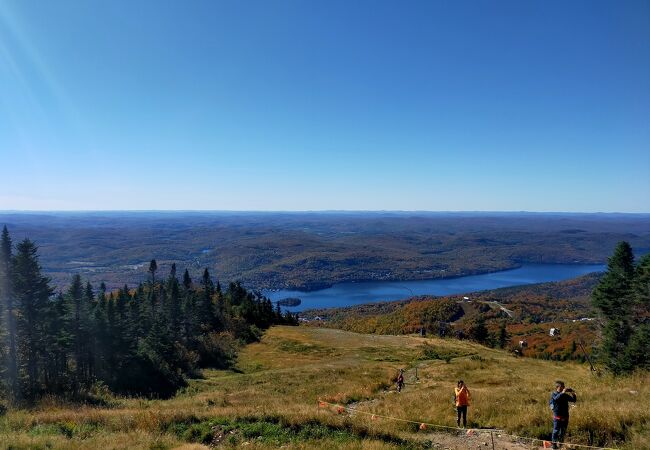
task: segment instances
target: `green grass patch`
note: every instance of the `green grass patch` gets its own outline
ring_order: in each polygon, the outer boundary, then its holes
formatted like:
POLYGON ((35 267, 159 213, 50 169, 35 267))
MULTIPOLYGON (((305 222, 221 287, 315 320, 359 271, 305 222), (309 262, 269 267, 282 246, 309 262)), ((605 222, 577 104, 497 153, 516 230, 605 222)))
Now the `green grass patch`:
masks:
POLYGON ((316 344, 303 342, 292 340, 280 340, 277 345, 278 349, 284 352, 298 354, 313 354, 323 356, 335 356, 338 354, 335 349, 316 344))
POLYGON ((460 357, 468 356, 472 355, 472 353, 460 351, 454 349, 441 347, 428 344, 426 344, 420 347, 420 352, 416 360, 443 360, 449 363, 452 359, 460 357))
POLYGON ((409 449, 419 449, 424 447, 419 443, 408 441, 390 434, 381 434, 370 432, 367 428, 349 424, 338 426, 327 425, 311 420, 298 424, 289 423, 280 417, 252 418, 240 418, 232 420, 223 418, 212 419, 207 421, 194 421, 174 423, 169 426, 166 431, 175 434, 179 439, 189 442, 213 446, 222 444, 233 445, 240 445, 246 442, 254 441, 258 443, 275 446, 325 440, 340 446, 370 438, 390 443, 397 444, 402 448, 409 449))
POLYGON ((299 425, 292 425, 284 423, 281 419, 275 418, 257 419, 251 418, 234 420, 222 419, 214 419, 206 421, 178 423, 172 424, 167 431, 172 433, 181 439, 185 441, 210 445, 222 443, 237 444, 253 440, 266 444, 281 445, 285 444, 318 439, 326 439, 341 443, 356 441, 361 438, 348 430, 342 429, 337 429, 317 423, 307 423, 299 425))
POLYGON ((37 424, 30 429, 28 433, 29 436, 48 436, 61 435, 69 439, 75 438, 82 439, 87 439, 95 433, 99 431, 99 427, 96 424, 68 422, 59 422, 61 423, 47 424, 37 424))

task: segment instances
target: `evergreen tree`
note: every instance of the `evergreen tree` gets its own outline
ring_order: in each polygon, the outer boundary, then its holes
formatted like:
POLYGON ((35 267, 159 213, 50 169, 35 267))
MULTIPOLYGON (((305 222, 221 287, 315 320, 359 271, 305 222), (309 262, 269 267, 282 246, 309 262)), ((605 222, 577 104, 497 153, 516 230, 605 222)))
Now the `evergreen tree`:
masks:
POLYGON ((150 312, 152 316, 156 314, 156 304, 159 299, 156 291, 155 274, 158 268, 156 260, 152 259, 150 263, 148 271, 151 275, 151 284, 149 290, 149 300, 151 308, 150 312))
POLYGON ((650 345, 649 305, 648 301, 650 260, 646 255, 635 268, 633 251, 627 242, 620 242, 608 262, 608 269, 592 293, 592 303, 600 313, 604 321, 602 329, 603 336, 601 352, 601 358, 609 370, 616 374, 631 372, 639 368, 647 368, 650 364, 650 356, 647 351, 650 345))
POLYGON ((194 291, 184 287, 182 294, 181 306, 182 310, 182 339, 186 346, 192 350, 196 350, 195 339, 200 332, 198 318, 196 308, 196 299, 194 291))
POLYGON ((632 332, 625 350, 625 356, 624 371, 629 372, 639 369, 650 369, 650 331, 650 254, 646 254, 639 262, 635 269, 635 276, 633 285, 634 293, 634 299, 632 309, 632 332))
POLYGON ((484 316, 480 313, 473 328, 471 333, 472 339, 479 343, 484 344, 487 342, 489 335, 486 325, 484 316))
POLYGON ((67 293, 67 300, 69 303, 69 311, 70 317, 68 321, 71 327, 70 332, 72 336, 73 344, 74 376, 74 381, 75 391, 78 391, 79 385, 82 381, 83 377, 83 347, 86 341, 86 337, 83 329, 82 318, 85 312, 82 312, 83 292, 83 288, 81 276, 77 274, 73 278, 67 293))
POLYGON ((6 336, 0 336, 0 338, 6 339, 7 352, 6 359, 6 384, 9 394, 10 400, 15 403, 20 401, 20 393, 18 367, 16 313, 15 309, 16 305, 12 288, 12 242, 7 227, 4 225, 0 243, 0 303, 1 307, 0 316, 0 322, 2 322, 6 331, 6 336))
POLYGON ((77 387, 73 385, 74 378, 69 366, 71 352, 74 347, 74 338, 70 331, 72 327, 71 322, 70 305, 60 292, 47 308, 44 321, 45 333, 49 338, 44 364, 45 370, 45 391, 51 393, 67 393, 71 391, 76 391, 77 387))
POLYGON ((149 268, 148 270, 151 275, 151 281, 152 287, 155 283, 155 272, 156 272, 158 268, 157 263, 155 259, 152 259, 150 263, 149 268))
POLYGON ((16 301, 17 317, 17 334, 19 373, 22 372, 22 389, 25 399, 34 400, 41 392, 43 385, 42 379, 44 358, 46 354, 50 336, 46 332, 46 327, 49 303, 48 301, 53 292, 49 285, 49 279, 43 276, 41 267, 38 262, 37 253, 37 246, 28 239, 24 239, 16 248, 16 254, 13 259, 12 286, 16 301))
POLYGON ((90 383, 95 375, 95 369, 94 365, 96 348, 97 347, 96 332, 94 332, 94 311, 98 305, 95 300, 94 289, 90 282, 87 282, 84 289, 83 303, 83 325, 86 342, 84 347, 83 362, 83 366, 85 370, 84 379, 85 383, 90 383))
POLYGON ((499 348, 503 349, 506 348, 509 338, 509 336, 506 327, 506 322, 502 321, 500 326, 497 341, 498 339, 498 344, 499 348))
POLYGON ((94 333, 93 334, 93 361, 94 375, 100 379, 106 379, 106 373, 108 369, 107 362, 107 355, 110 348, 110 340, 107 309, 108 303, 106 295, 106 286, 102 281, 97 297, 96 305, 93 310, 93 321, 92 319, 94 333))
POLYGON ((120 359, 118 354, 119 346, 118 335, 121 331, 116 310, 116 300, 112 294, 107 298, 106 305, 106 317, 107 329, 106 340, 104 345, 105 351, 105 360, 106 362, 104 366, 105 370, 100 373, 100 377, 103 379, 112 387, 115 379, 115 374, 119 371, 120 367, 119 363, 120 359))
POLYGON ((178 360, 174 343, 170 337, 163 322, 159 317, 154 323, 146 337, 139 342, 136 357, 136 376, 132 387, 137 393, 146 394, 154 394, 168 396, 174 393, 178 388, 187 385, 178 366, 178 360))
POLYGON ((10 254, 11 250, 11 245, 7 228, 3 227, 2 237, 0 237, 0 393, 7 382, 6 364, 8 361, 5 351, 7 337, 6 329, 5 310, 7 307, 7 301, 5 297, 8 295, 8 285, 10 278, 9 270, 11 258, 10 254), (6 238, 8 242, 8 250, 6 257, 3 242, 6 238))
POLYGON ((201 327, 204 332, 214 331, 217 327, 215 309, 213 301, 214 289, 214 285, 207 268, 205 268, 201 281, 202 291, 198 301, 197 310, 198 318, 201 327))
POLYGON ((94 298, 92 287, 88 282, 84 287, 81 278, 78 274, 73 276, 72 282, 65 297, 66 303, 68 331, 72 341, 72 357, 74 370, 73 379, 74 392, 77 393, 82 386, 86 386, 90 383, 92 375, 93 358, 92 353, 93 342, 91 316, 92 303, 94 298))
POLYGON ((630 313, 630 306, 632 301, 633 287, 633 281, 635 272, 633 251, 627 242, 620 242, 617 246, 612 256, 608 261, 608 270, 594 290, 592 297, 592 302, 594 306, 602 312, 604 316, 611 318, 617 317, 626 318, 630 313))
POLYGON ((192 280, 187 269, 186 269, 183 276, 183 285, 186 290, 188 290, 190 289, 192 284, 192 280))
POLYGON ((137 344, 138 334, 139 327, 144 327, 144 320, 141 320, 137 317, 134 318, 131 310, 132 304, 128 288, 126 285, 121 289, 119 289, 114 298, 114 308, 112 322, 109 326, 111 330, 111 344, 109 353, 112 358, 110 369, 111 379, 108 385, 119 391, 128 390, 128 382, 125 378, 130 371, 130 369, 137 344))
POLYGON ((180 340, 182 325, 182 316, 181 297, 180 286, 177 278, 176 277, 176 265, 173 263, 167 283, 167 287, 166 290, 167 298, 165 302, 165 316, 171 332, 171 338, 175 341, 180 340))
POLYGON ((650 253, 642 257, 637 266, 635 271, 634 290, 634 295, 635 317, 641 317, 650 310, 650 253))

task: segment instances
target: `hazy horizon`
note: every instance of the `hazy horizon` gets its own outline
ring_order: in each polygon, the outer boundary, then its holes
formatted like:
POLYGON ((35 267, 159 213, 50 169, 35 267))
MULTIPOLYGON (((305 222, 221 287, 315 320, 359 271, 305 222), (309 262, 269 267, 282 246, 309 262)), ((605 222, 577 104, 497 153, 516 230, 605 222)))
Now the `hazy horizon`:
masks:
POLYGON ((195 209, 119 209, 101 210, 97 209, 77 210, 51 210, 9 209, 7 210, 0 210, 0 214, 18 214, 45 213, 62 214, 69 213, 73 214, 112 213, 207 213, 219 214, 244 213, 250 214, 259 213, 265 214, 280 213, 296 214, 341 213, 359 213, 378 214, 382 213, 405 214, 478 214, 515 214, 584 215, 649 215, 650 211, 629 212, 621 211, 546 211, 520 210, 418 210, 380 209, 374 210, 340 209, 305 210, 259 210, 195 209))

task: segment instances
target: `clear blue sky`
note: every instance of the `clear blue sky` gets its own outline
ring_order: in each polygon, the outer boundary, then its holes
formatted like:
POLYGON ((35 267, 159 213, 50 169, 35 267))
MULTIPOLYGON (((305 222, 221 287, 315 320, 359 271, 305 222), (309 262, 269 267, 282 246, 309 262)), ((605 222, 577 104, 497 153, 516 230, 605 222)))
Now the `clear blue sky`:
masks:
POLYGON ((334 209, 596 211, 650 212, 650 1, 620 1, 319 1, 1 0, 0 9, 0 208, 61 210, 152 209, 305 210, 334 209))

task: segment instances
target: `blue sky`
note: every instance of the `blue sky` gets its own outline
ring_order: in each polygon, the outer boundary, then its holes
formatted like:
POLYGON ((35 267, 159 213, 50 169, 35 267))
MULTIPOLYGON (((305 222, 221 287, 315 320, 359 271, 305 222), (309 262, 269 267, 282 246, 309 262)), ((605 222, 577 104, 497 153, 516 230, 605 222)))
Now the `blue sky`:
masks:
POLYGON ((0 10, 0 209, 75 210, 152 209, 296 210, 347 209, 360 210, 613 211, 650 213, 650 2, 646 1, 301 1, 90 1, 2 0, 0 10))

